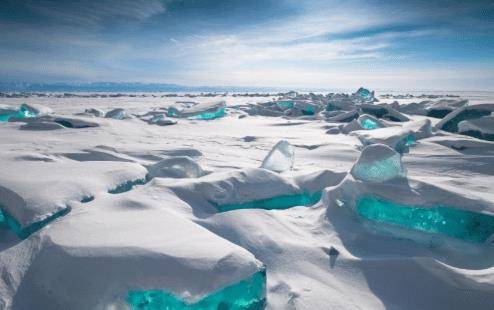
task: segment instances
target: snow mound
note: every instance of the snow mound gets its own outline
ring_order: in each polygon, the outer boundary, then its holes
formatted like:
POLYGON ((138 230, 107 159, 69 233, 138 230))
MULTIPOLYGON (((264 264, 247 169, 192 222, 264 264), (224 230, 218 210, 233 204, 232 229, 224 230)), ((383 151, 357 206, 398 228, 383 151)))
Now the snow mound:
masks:
POLYGON ((205 173, 201 166, 188 157, 184 156, 182 157, 174 157, 162 160, 148 168, 148 178, 153 178, 157 177, 164 178, 197 178, 205 175, 205 173))
POLYGON ((370 145, 364 148, 359 158, 352 168, 351 173, 354 178, 366 182, 379 183, 386 182, 393 179, 406 176, 406 171, 401 160, 401 155, 387 145, 379 144, 373 144, 375 145, 370 145))
MULTIPOLYGON (((157 291, 172 295, 188 303, 199 302, 212 294, 230 286, 260 276, 253 291, 243 290, 236 295, 220 295, 222 304, 230 304, 243 298, 263 303, 265 298, 265 281, 263 265, 252 254, 203 228, 193 222, 166 210, 159 202, 148 201, 142 196, 139 203, 127 195, 115 200, 104 197, 83 212, 72 213, 61 221, 54 222, 48 230, 43 230, 38 236, 0 253, 4 277, 0 281, 1 303, 7 308, 12 307, 16 309, 51 308, 55 305, 61 309, 125 309, 132 306, 133 294, 157 291), (29 272, 17 266, 21 261, 29 265, 29 272)), ((179 205, 183 203, 171 194, 161 196, 168 204, 179 205)))
POLYGON ((145 168, 135 163, 111 162, 79 162, 67 160, 60 160, 44 164, 37 161, 28 161, 20 160, 15 157, 9 158, 4 157, 6 165, 0 170, 0 208, 15 220, 18 231, 33 232, 32 228, 41 228, 40 224, 58 214, 68 211, 72 202, 80 201, 88 196, 93 196, 97 193, 105 192, 109 189, 127 180, 140 179, 144 178, 147 172, 145 168))
POLYGON ((275 145, 262 162, 261 167, 262 168, 277 172, 282 172, 292 170, 294 163, 294 150, 292 146, 289 142, 285 140, 281 140, 275 145))
POLYGON ((21 131, 22 130, 29 130, 38 131, 51 130, 64 129, 65 127, 58 123, 54 122, 46 122, 40 121, 42 122, 30 122, 20 126, 21 131))

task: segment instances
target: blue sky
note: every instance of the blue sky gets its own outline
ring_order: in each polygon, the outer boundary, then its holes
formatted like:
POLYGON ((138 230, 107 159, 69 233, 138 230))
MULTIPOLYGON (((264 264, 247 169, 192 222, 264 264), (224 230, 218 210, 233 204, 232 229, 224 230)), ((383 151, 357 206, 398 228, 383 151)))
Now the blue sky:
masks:
POLYGON ((362 85, 379 89, 494 90, 494 1, 424 1, 333 1, 269 0, 264 1, 160 0, 102 0, 96 1, 2 0, 0 7, 0 80, 36 82, 93 82, 97 81, 174 83, 195 86, 254 86, 304 88, 353 88, 362 85))

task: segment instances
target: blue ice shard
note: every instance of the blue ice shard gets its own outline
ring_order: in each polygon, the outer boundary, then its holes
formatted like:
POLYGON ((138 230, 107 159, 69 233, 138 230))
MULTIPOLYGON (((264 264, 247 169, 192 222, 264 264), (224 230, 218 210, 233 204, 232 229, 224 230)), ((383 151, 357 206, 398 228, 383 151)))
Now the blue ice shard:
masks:
POLYGON ((266 300, 266 276, 265 267, 263 269, 255 273, 250 277, 239 282, 220 289, 205 296, 197 301, 191 301, 185 300, 171 293, 161 290, 129 291, 127 298, 127 302, 132 310, 160 310, 164 309, 185 310, 217 310, 221 309, 236 310, 260 310, 265 308, 266 300))
POLYGON ((440 205, 429 207, 401 204, 397 203, 375 196, 362 196, 357 201, 356 210, 359 215, 368 220, 379 223, 383 223, 421 231, 429 233, 440 234, 459 239, 479 243, 485 243, 494 233, 494 216, 440 205))

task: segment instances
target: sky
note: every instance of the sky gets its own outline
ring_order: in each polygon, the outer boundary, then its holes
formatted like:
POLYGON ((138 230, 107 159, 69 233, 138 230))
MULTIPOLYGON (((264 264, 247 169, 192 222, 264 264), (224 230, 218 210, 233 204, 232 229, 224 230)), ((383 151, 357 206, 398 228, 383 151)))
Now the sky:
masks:
POLYGON ((0 6, 0 80, 44 83, 67 82, 118 82, 173 83, 191 86, 235 86, 304 88, 325 89, 367 87, 378 89, 428 90, 494 90, 494 1, 415 0, 411 1, 253 0, 78 0, 66 1, 44 0, 1 0, 0 6))

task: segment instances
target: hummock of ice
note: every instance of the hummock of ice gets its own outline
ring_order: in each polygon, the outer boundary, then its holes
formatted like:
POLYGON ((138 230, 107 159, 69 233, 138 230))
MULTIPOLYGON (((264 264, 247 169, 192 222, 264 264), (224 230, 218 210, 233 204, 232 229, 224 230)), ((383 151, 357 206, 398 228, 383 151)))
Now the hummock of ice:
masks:
POLYGON ((365 88, 361 87, 352 95, 352 96, 358 100, 364 102, 372 102, 375 100, 374 95, 374 91, 371 92, 371 91, 365 88))
POLYGON ((53 113, 52 112, 51 108, 42 105, 36 104, 28 104, 24 103, 17 109, 13 107, 9 106, 1 105, 0 108, 0 121, 7 121, 11 119, 19 119, 32 118, 37 116, 41 116, 53 113))
POLYGON ((188 157, 183 156, 181 157, 173 157, 162 160, 148 168, 148 178, 153 178, 157 177, 166 178, 196 178, 205 175, 204 170, 194 161, 188 157))
POLYGON ((90 115, 92 115, 96 117, 102 117, 106 114, 105 113, 103 110, 95 108, 87 108, 89 109, 85 109, 84 113, 90 115))
POLYGON ((173 125, 177 124, 177 121, 173 119, 168 118, 165 113, 161 112, 151 111, 144 115, 138 117, 142 120, 148 123, 149 124, 161 126, 166 126, 173 125))
POLYGON ((347 134, 354 131, 361 130, 371 130, 386 127, 388 127, 376 118, 372 116, 367 114, 363 114, 358 117, 358 119, 355 119, 345 125, 341 128, 341 132, 347 134))
POLYGON ((430 101, 430 100, 418 102, 414 102, 406 104, 397 104, 392 106, 403 113, 411 115, 422 115, 430 117, 439 118, 444 118, 448 114, 458 108, 464 107, 468 104, 468 100, 460 99, 441 99, 437 101, 430 101))
POLYGON ((285 140, 281 140, 276 144, 264 159, 261 165, 261 168, 277 172, 281 172, 288 171, 292 169, 294 164, 294 150, 292 146, 289 142, 285 140))
POLYGON ((191 107, 185 108, 181 110, 175 107, 169 107, 167 114, 170 117, 174 117, 192 119, 207 120, 219 118, 225 116, 226 112, 226 101, 219 101, 217 102, 205 102, 196 104, 191 107))
POLYGON ((485 116, 489 116, 494 110, 494 104, 480 104, 478 105, 471 105, 459 108, 450 113, 445 117, 438 123, 437 123, 435 128, 454 133, 458 131, 458 123, 465 120, 477 119, 485 116))
POLYGON ((372 116, 367 114, 363 114, 362 116, 361 114, 357 120, 360 125, 363 129, 370 130, 379 128, 386 127, 385 125, 376 118, 372 116))
POLYGON ((374 183, 381 183, 400 177, 406 176, 406 171, 401 160, 401 155, 388 146, 381 144, 368 145, 363 149, 360 157, 351 170, 351 173, 354 178, 362 181, 374 183))
POLYGON ((486 116, 481 118, 462 121, 458 123, 458 131, 459 133, 474 137, 485 140, 494 141, 494 116, 486 116))
POLYGON ((123 108, 117 108, 109 111, 105 114, 105 118, 109 118, 121 120, 122 120, 129 117, 128 116, 126 112, 123 108))

